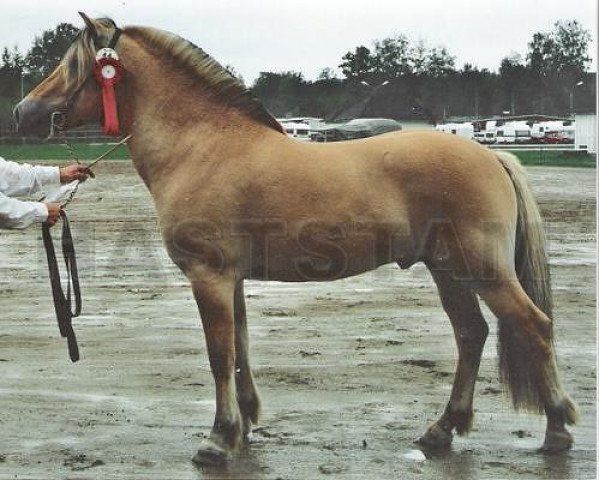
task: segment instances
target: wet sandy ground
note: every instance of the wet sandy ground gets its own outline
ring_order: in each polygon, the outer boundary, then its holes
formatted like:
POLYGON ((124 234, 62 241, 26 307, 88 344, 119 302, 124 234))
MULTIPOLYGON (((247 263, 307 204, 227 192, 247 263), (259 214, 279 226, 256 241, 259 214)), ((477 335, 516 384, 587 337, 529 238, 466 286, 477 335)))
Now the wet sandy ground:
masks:
POLYGON ((418 450, 413 442, 442 411, 449 395, 456 357, 453 335, 427 271, 419 265, 406 272, 390 266, 359 277, 326 284, 246 283, 253 366, 264 404, 263 418, 245 455, 225 470, 199 469, 190 462, 200 439, 210 430, 214 409, 214 389, 196 307, 184 278, 170 262, 162 248, 149 196, 128 162, 110 162, 99 167, 97 180, 86 183, 70 209, 84 292, 84 315, 75 321, 83 359, 72 365, 56 327, 39 231, 0 233, 0 478, 289 479, 337 478, 346 479, 596 479, 596 298, 595 169, 529 168, 530 177, 547 221, 555 296, 557 351, 566 387, 581 409, 582 420, 573 430, 576 442, 572 452, 550 457, 534 452, 543 441, 544 419, 535 415, 515 414, 501 390, 496 371, 495 319, 485 310, 491 328, 477 384, 475 429, 467 438, 456 438, 450 452, 436 455, 418 450))

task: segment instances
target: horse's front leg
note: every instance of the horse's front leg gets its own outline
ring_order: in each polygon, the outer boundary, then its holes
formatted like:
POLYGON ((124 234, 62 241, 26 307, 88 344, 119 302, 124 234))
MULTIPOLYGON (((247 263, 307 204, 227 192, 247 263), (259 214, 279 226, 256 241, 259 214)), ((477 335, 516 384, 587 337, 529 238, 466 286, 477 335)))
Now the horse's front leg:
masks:
POLYGON ((235 291, 235 335, 236 357, 236 384, 239 407, 242 415, 244 437, 248 436, 251 432, 252 425, 257 423, 260 411, 260 400, 250 367, 249 358, 249 344, 244 293, 243 280, 238 280, 235 291))
POLYGON ((227 278, 218 278, 205 282, 193 280, 192 285, 194 295, 199 308, 206 340, 210 364, 216 387, 216 413, 213 427, 209 438, 203 441, 194 459, 195 463, 206 464, 216 464, 226 462, 229 458, 239 447, 242 441, 242 421, 236 393, 235 367, 236 361, 235 342, 234 306, 235 280, 227 278))

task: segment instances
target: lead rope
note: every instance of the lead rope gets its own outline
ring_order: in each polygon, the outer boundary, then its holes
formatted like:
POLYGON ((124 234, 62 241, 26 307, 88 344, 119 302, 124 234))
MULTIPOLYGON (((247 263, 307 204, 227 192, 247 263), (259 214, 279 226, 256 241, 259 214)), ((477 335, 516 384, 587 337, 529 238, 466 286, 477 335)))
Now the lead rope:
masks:
POLYGON ((72 319, 80 316, 82 305, 76 257, 70 226, 67 216, 63 209, 60 214, 63 222, 62 237, 62 250, 65 263, 67 279, 67 292, 65 296, 61 279, 53 241, 48 223, 44 222, 42 226, 42 236, 48 263, 49 274, 54 304, 59 330, 62 337, 67 339, 69 356, 72 362, 77 362, 80 357, 76 337, 72 325, 72 319), (75 310, 72 309, 72 294, 75 301, 75 310))
MULTIPOLYGON (((67 341, 69 356, 72 362, 77 362, 80 358, 79 350, 75 333, 72 326, 72 319, 78 317, 82 310, 82 301, 76 257, 69 220, 65 211, 61 210, 60 215, 63 223, 62 234, 62 251, 66 269, 67 281, 67 291, 65 295, 61 279, 52 236, 47 222, 42 223, 42 236, 47 258, 49 274, 55 311, 61 337, 66 337, 67 341), (74 296, 75 306, 73 311, 72 298, 74 296)), ((129 135, 106 152, 98 157, 87 166, 90 176, 95 177, 90 169, 110 153, 130 139, 133 135, 129 135)), ((68 141, 62 130, 58 129, 60 136, 72 159, 77 163, 81 163, 78 158, 73 147, 68 141)), ((79 181, 68 197, 62 204, 63 209, 74 199, 79 186, 79 181)))
MULTIPOLYGON (((66 269, 67 281, 67 292, 65 296, 62 284, 52 236, 47 222, 42 223, 42 236, 47 258, 49 274, 55 312, 61 337, 66 337, 67 341, 69 356, 72 362, 77 362, 80 357, 77 341, 72 325, 72 319, 80 315, 82 308, 82 304, 76 258, 69 221, 65 211, 61 210, 60 214, 63 222, 62 237, 62 251, 66 269), (75 311, 72 310, 72 303, 71 290, 75 300, 75 311)), ((72 146, 66 137, 63 130, 54 124, 54 115, 51 122, 58 132, 63 145, 67 148, 69 155, 77 164, 81 163, 72 146)), ((79 184, 78 182, 62 206, 63 208, 71 202, 77 192, 79 184)))

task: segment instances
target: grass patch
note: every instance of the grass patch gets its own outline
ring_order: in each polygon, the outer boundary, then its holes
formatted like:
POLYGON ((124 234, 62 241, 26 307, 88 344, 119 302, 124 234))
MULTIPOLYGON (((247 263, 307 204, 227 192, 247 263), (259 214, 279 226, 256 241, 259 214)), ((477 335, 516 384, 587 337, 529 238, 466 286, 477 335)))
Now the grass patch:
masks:
MULTIPOLYGON (((61 159, 69 163, 73 160, 66 146, 61 144, 38 144, 36 145, 0 145, 0 156, 8 160, 30 161, 35 163, 50 160, 59 163, 61 159)), ((84 161, 92 160, 106 152, 113 145, 109 144, 97 144, 73 143, 72 145, 79 160, 84 161)), ((106 158, 113 159, 128 159, 130 158, 127 146, 121 145, 106 158)))
POLYGON ((536 151, 511 151, 514 155, 518 157, 521 163, 528 166, 557 166, 587 168, 596 168, 596 159, 595 155, 582 152, 568 151, 540 150, 536 151))

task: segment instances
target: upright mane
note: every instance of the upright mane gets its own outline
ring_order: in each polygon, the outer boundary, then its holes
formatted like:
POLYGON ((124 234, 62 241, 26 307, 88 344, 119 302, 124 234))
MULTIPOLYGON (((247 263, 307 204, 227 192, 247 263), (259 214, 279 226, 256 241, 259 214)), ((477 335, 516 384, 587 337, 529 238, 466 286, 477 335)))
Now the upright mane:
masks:
POLYGON ((223 67, 202 49, 191 42, 171 33, 148 27, 135 26, 124 29, 127 35, 135 39, 141 39, 143 44, 148 47, 170 56, 174 61, 201 80, 202 84, 221 101, 230 106, 234 107, 251 118, 279 132, 283 132, 282 127, 264 106, 250 91, 243 83, 223 67))

